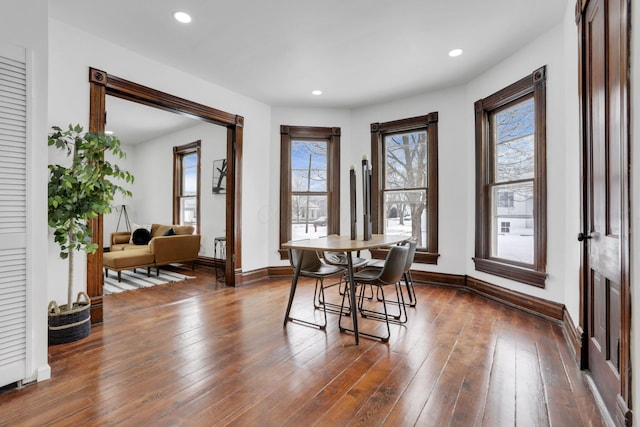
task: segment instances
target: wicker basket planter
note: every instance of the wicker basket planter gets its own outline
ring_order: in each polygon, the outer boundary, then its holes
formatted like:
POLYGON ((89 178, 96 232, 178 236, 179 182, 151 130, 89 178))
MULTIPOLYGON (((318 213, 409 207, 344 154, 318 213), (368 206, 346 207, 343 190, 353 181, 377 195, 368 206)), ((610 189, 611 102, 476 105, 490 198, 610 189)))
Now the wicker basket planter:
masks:
POLYGON ((87 337, 90 333, 91 328, 90 315, 90 299, 85 292, 80 292, 77 297, 77 301, 73 305, 72 309, 67 310, 65 304, 59 307, 55 301, 50 302, 48 308, 48 341, 49 345, 53 345, 71 342, 87 337), (80 301, 82 296, 85 301, 80 301))

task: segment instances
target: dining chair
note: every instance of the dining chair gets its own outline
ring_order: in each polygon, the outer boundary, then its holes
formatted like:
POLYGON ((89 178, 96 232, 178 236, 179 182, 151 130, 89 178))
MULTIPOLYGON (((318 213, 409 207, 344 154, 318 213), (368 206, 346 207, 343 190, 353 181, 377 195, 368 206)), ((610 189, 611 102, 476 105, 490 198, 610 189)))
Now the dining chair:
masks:
POLYGON ((417 246, 418 241, 414 238, 407 240, 409 247, 409 249, 407 257, 407 261, 404 268, 403 277, 405 282, 405 286, 409 297, 409 304, 411 307, 415 307, 417 302, 411 270, 415 257, 417 246))
MULTIPOLYGON (((341 284, 346 283, 345 279, 347 272, 348 262, 347 258, 348 254, 344 252, 324 251, 321 256, 327 264, 341 267, 345 269, 343 277, 337 282, 324 286, 324 290, 338 285, 339 294, 341 297, 344 293, 344 289, 341 284)), ((324 294, 315 291, 314 296, 314 306, 317 308, 323 308, 332 313, 346 315, 350 315, 350 310, 342 311, 340 304, 329 302, 324 299, 324 294)), ((359 257, 359 251, 356 257, 352 257, 352 265, 354 272, 365 266, 368 262, 368 259, 359 257)))
POLYGON ((415 307, 417 302, 411 272, 411 268, 414 262, 417 245, 417 239, 412 238, 402 242, 398 245, 408 245, 408 250, 407 259, 404 267, 403 274, 403 278, 407 292, 408 298, 408 302, 410 307, 415 307))
MULTIPOLYGON (((346 268, 348 264, 347 258, 348 254, 343 251, 323 251, 323 259, 329 264, 334 265, 341 266, 346 268)), ((365 266, 369 261, 368 259, 360 257, 360 251, 357 251, 356 256, 352 258, 352 267, 355 269, 365 266)), ((334 234, 329 236, 338 236, 334 234)))
MULTIPOLYGON (((402 246, 407 245, 409 248, 406 261, 403 272, 403 278, 408 298, 409 307, 415 307, 417 301, 411 272, 411 268, 414 262, 417 245, 417 239, 413 238, 404 241, 398 244, 402 246)), ((365 268, 368 269, 375 269, 379 270, 383 267, 380 265, 370 265, 365 268)), ((378 292, 377 297, 379 301, 382 298, 378 292)), ((396 301, 389 301, 391 303, 395 305, 396 301)))
MULTIPOLYGON (((318 299, 324 300, 324 279, 334 276, 342 277, 345 270, 343 267, 328 264, 322 261, 315 250, 311 250, 291 249, 289 258, 294 271, 302 256, 299 277, 304 277, 316 279, 314 294, 314 302, 316 298, 316 294, 318 294, 318 299)), ((325 329, 327 323, 326 312, 326 307, 317 307, 322 309, 324 316, 324 324, 321 324, 289 316, 289 320, 311 326, 315 326, 321 329, 325 329)))
MULTIPOLYGON (((402 246, 392 246, 381 269, 365 268, 353 275, 353 283, 347 282, 347 288, 344 293, 342 300, 341 310, 344 310, 345 300, 348 296, 348 291, 350 286, 360 286, 360 291, 358 297, 358 301, 356 305, 361 317, 386 322, 387 336, 382 336, 360 330, 359 334, 373 338, 379 339, 383 342, 388 342, 390 335, 390 321, 397 323, 406 322, 407 317, 403 294, 400 288, 400 282, 402 278, 409 250, 409 245, 402 246), (382 296, 378 303, 382 304, 383 312, 376 311, 365 307, 364 302, 364 292, 367 285, 377 287, 382 296), (390 315, 387 309, 387 300, 384 296, 384 286, 393 286, 395 289, 399 311, 399 315, 390 315)), ((342 326, 342 316, 340 316, 339 323, 340 331, 345 331, 354 332, 353 330, 342 326)))

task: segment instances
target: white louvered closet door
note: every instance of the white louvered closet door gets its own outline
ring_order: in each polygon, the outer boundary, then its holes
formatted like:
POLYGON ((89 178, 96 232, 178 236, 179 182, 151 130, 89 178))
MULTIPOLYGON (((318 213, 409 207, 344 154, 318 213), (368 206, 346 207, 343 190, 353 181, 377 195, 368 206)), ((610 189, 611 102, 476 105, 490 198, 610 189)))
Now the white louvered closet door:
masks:
POLYGON ((27 300, 26 207, 27 113, 27 75, 25 50, 0 43, 0 387, 26 378, 27 342, 27 300))

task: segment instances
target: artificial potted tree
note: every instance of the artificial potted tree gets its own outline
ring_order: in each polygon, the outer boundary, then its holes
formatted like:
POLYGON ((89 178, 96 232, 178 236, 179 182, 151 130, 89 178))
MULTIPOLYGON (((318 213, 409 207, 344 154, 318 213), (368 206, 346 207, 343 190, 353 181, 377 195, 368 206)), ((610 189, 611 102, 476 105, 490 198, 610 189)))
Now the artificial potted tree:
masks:
POLYGON ((98 245, 92 242, 92 230, 88 221, 102 214, 111 212, 111 204, 117 192, 130 197, 131 192, 113 181, 114 179, 132 183, 134 178, 129 172, 120 168, 109 161, 105 154, 121 159, 125 157, 120 141, 117 137, 102 133, 84 132, 80 125, 70 125, 66 131, 54 125, 48 139, 48 145, 64 151, 70 159, 71 165, 49 164, 48 198, 48 225, 53 229, 54 239, 60 248, 60 258, 68 260, 68 274, 67 303, 59 306, 55 301, 51 301, 48 308, 49 330, 49 345, 74 341, 88 336, 90 332, 90 299, 85 292, 79 292, 75 303, 73 300, 74 252, 79 249, 92 254, 98 249, 98 245))

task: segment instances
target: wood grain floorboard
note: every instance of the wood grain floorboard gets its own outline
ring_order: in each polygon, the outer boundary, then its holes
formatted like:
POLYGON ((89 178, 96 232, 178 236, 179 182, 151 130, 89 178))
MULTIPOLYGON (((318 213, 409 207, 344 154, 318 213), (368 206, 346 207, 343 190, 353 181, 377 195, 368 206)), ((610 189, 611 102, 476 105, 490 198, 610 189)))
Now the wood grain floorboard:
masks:
MULTIPOLYGON (((351 334, 338 332, 338 315, 329 314, 326 331, 292 323, 282 324, 288 297, 289 279, 267 279, 235 288, 216 282, 213 270, 201 267, 182 271, 196 279, 105 296, 104 324, 94 326, 90 336, 78 342, 48 347, 52 379, 0 394, 0 426, 77 426, 81 425, 226 426, 483 426, 602 426, 600 413, 580 371, 573 360, 559 324, 455 288, 417 285, 418 306, 409 309, 406 325, 392 325, 388 344, 362 337, 357 347, 351 334)), ((320 321, 321 315, 312 308, 313 282, 306 280, 300 283, 293 313, 320 321)), ((383 332, 382 322, 364 321, 360 327, 383 332)), ((336 286, 327 297, 340 302, 336 286)))

